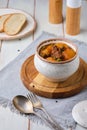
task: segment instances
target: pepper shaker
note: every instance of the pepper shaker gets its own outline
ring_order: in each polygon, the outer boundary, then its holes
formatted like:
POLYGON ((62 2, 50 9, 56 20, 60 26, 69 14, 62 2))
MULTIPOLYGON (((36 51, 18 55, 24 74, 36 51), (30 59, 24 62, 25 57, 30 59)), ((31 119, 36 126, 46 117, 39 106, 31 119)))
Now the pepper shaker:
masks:
POLYGON ((67 4, 66 17, 66 33, 72 35, 76 35, 80 33, 80 21, 81 7, 81 0, 67 0, 67 4))
POLYGON ((57 24, 62 22, 62 2, 64 1, 60 0, 49 0, 49 22, 53 24, 57 24))

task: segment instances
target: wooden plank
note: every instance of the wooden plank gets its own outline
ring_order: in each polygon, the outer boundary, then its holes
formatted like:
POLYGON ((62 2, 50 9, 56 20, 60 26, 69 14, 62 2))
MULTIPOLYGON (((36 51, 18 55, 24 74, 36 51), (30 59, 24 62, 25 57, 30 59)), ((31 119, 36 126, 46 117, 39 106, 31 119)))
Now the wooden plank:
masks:
POLYGON ((49 0, 43 1, 45 0, 36 0, 35 9, 35 17, 37 21, 37 29, 35 33, 35 40, 38 36, 39 35, 40 35, 42 31, 46 31, 50 33, 63 36, 62 26, 62 22, 61 24, 53 24, 49 23, 49 0))
MULTIPOLYGON (((7 0, 0 0, 0 8, 6 8, 8 6, 8 2, 10 1, 7 0)), ((1 53, 2 42, 1 40, 0 43, 0 51, 1 53)))
POLYGON ((0 43, 0 51, 1 53, 2 42, 1 40, 0 43))
MULTIPOLYGON (((8 6, 8 0, 0 0, 0 8, 4 8, 8 6)), ((2 60, 1 55, 2 43, 1 39, 0 41, 0 65, 1 63, 1 58, 2 60)))
MULTIPOLYGON (((79 34, 74 36, 66 34, 66 20, 64 20, 64 32, 65 38, 67 35, 67 37, 76 39, 86 42, 87 40, 87 19, 86 15, 87 9, 87 1, 85 0, 83 0, 82 3, 81 12, 81 16, 80 21, 81 19, 80 24, 80 33, 79 34)), ((63 9, 63 13, 65 19, 66 17, 66 4, 62 4, 64 5, 63 9)), ((64 0, 64 2, 65 2, 65 1, 64 0)))
POLYGON ((27 1, 21 0, 16 1, 18 0, 9 0, 9 5, 8 6, 9 8, 13 8, 23 10, 33 15, 34 7, 34 0, 25 0, 27 1), (15 4, 14 5, 14 3, 15 3, 15 4))
POLYGON ((49 13, 48 10, 48 0, 46 2, 46 3, 45 10, 44 8, 43 3, 44 5, 44 0, 40 1, 41 0, 37 0, 35 4, 35 1, 33 0, 27 0, 25 3, 24 0, 18 0, 20 1, 13 0, 9 0, 8 7, 11 8, 15 8, 24 10, 30 13, 34 16, 35 16, 35 17, 37 21, 37 29, 34 35, 32 34, 31 36, 24 38, 20 40, 6 41, 3 42, 1 54, 1 59, 2 63, 0 65, 0 69, 4 67, 6 65, 13 59, 22 51, 36 38, 40 35, 43 30, 53 33, 57 35, 63 35, 62 28, 62 24, 56 24, 58 25, 50 24, 49 25, 48 17, 48 12, 49 13), (36 7, 34 10, 34 6, 36 5, 36 7), (46 14, 45 12, 46 12, 47 12, 46 14), (35 34, 35 38, 34 37, 35 34), (13 4, 14 3, 16 4, 13 4), (44 12, 45 11, 44 10, 46 11, 44 12))
POLYGON ((8 6, 8 4, 9 0, 0 0, 0 8, 3 8, 8 6))
MULTIPOLYGON (((1 58, 0 69, 1 69, 5 66, 16 57, 20 54, 19 53, 23 51, 28 45, 32 43, 33 39, 33 32, 32 34, 24 38, 19 39, 17 40, 3 41, 2 47, 1 50, 1 58)), ((21 9, 31 14, 32 15, 33 15, 34 7, 34 0, 26 0, 26 2, 23 0, 15 1, 17 0, 9 0, 8 7, 11 8, 21 9)))
POLYGON ((27 123, 28 125, 28 119, 27 118, 12 112, 11 112, 9 108, 6 108, 0 107, 0 130, 29 130, 28 127, 27 123))

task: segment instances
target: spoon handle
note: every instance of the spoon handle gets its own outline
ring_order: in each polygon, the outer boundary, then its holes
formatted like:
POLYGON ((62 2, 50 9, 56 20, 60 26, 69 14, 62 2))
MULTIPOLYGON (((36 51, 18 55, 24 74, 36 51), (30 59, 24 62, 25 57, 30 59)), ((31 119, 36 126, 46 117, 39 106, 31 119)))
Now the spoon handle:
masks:
POLYGON ((56 125, 47 118, 45 118, 39 114, 35 112, 32 114, 34 114, 44 121, 45 124, 53 130, 62 130, 64 129, 59 126, 61 125, 56 124, 58 125, 56 125))
POLYGON ((45 110, 47 109, 44 109, 44 107, 39 108, 44 112, 50 122, 54 124, 57 129, 60 128, 60 130, 62 130, 64 129, 60 127, 56 120, 54 120, 50 114, 45 110))
POLYGON ((32 113, 34 114, 38 117, 49 127, 51 127, 49 123, 47 122, 45 118, 44 118, 39 114, 35 112, 32 113))

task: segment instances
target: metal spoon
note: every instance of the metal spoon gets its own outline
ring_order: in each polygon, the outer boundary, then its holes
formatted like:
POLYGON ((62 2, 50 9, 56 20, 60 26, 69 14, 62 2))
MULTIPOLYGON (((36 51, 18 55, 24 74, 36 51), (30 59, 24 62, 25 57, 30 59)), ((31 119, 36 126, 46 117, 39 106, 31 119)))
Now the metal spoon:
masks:
MULTIPOLYGON (((24 96, 19 95, 15 97, 14 96, 13 102, 14 106, 21 112, 26 114, 33 113, 34 114, 32 103, 30 100, 26 100, 28 99, 24 96)), ((36 113, 35 112, 35 114, 36 114, 36 113)))
POLYGON ((42 118, 44 117, 40 115, 33 110, 33 105, 31 101, 24 96, 20 95, 17 96, 13 98, 13 103, 16 108, 17 109, 21 112, 26 114, 30 114, 30 113, 34 114, 43 120, 46 124, 47 125, 52 129, 57 130, 64 130, 60 128, 55 128, 55 125, 51 123, 48 119, 44 118, 42 118))

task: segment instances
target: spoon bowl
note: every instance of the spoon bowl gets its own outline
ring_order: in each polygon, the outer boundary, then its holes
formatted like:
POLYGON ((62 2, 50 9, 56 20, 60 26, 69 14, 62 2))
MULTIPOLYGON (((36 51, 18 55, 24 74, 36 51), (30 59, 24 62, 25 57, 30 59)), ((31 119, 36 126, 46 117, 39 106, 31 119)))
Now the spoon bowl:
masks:
POLYGON ((19 95, 15 97, 14 96, 13 102, 14 106, 21 112, 26 114, 31 113, 35 113, 33 111, 33 107, 32 102, 25 97, 26 96, 19 95))

